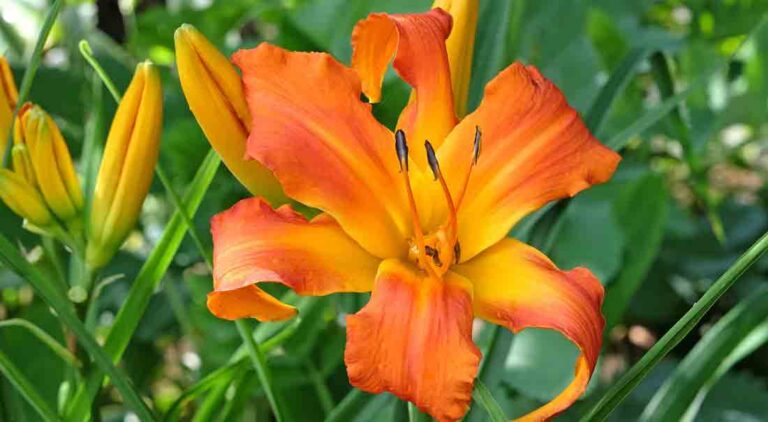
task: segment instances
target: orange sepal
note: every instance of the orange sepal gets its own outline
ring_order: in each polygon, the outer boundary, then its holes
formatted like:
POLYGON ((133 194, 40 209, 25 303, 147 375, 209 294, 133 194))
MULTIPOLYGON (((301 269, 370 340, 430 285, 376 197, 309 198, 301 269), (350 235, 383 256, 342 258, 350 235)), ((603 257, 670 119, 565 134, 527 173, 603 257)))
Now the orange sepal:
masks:
POLYGON ((355 72, 341 64, 327 54, 290 52, 265 43, 253 49, 237 51, 232 59, 242 71, 247 100, 253 120, 246 153, 272 170, 289 196, 305 204, 322 210, 333 216, 350 236, 371 253, 382 258, 401 255, 408 249, 405 240, 410 226, 408 209, 393 145, 394 135, 372 117, 370 105, 360 101, 360 81, 355 72))
POLYGON ((528 327, 533 327, 557 330, 576 345, 581 353, 576 362, 574 379, 566 389, 550 402, 520 419, 534 422, 547 420, 565 410, 584 393, 597 361, 602 343, 602 334, 605 323, 601 311, 604 294, 603 286, 589 270, 580 267, 569 271, 561 271, 542 253, 534 248, 508 237, 468 262, 455 267, 455 271, 471 280, 473 285, 475 314, 489 321, 506 327, 516 333, 528 327))
POLYGON ((321 215, 309 221, 286 205, 274 210, 262 198, 251 198, 239 202, 230 209, 215 216, 211 223, 214 246, 214 291, 209 294, 208 303, 210 311, 221 318, 230 319, 253 317, 263 321, 289 318, 296 312, 293 308, 280 302, 260 289, 257 284, 263 282, 277 282, 289 287, 301 295, 319 296, 337 292, 365 292, 371 289, 379 260, 371 256, 345 234, 334 220, 326 215, 321 215))
POLYGON ((478 108, 459 123, 438 152, 441 166, 452 171, 445 173, 452 192, 457 193, 461 191, 472 161, 474 132, 478 126, 482 134, 482 149, 477 164, 473 170, 458 215, 459 236, 463 260, 467 260, 506 236, 513 225, 526 215, 550 201, 574 195, 592 185, 605 182, 611 177, 620 160, 620 156, 603 145, 593 137, 575 110, 569 106, 562 92, 550 81, 541 75, 535 67, 515 63, 503 71, 486 86, 484 98, 478 108))
POLYGON ((411 266, 398 260, 384 260, 379 268, 371 300, 359 313, 347 317, 347 340, 345 359, 350 383, 359 389, 373 393, 390 392, 414 404, 440 421, 460 420, 469 408, 473 386, 480 359, 480 352, 471 339, 472 323, 472 296, 470 282, 455 273, 447 273, 442 281, 429 278, 411 266))
MULTIPOLYGON (((381 85, 389 63, 394 56, 393 67, 403 80, 414 88, 414 94, 399 118, 398 127, 403 129, 408 137, 420 145, 428 138, 437 148, 456 123, 456 117, 454 111, 451 76, 446 48, 446 40, 451 30, 452 21, 450 15, 441 9, 434 9, 426 13, 395 15, 376 13, 357 23, 352 34, 352 66, 361 77, 363 90, 371 103, 379 102, 381 95, 381 85)), ((426 156, 422 148, 412 148, 413 159, 421 168, 426 166, 426 156)))

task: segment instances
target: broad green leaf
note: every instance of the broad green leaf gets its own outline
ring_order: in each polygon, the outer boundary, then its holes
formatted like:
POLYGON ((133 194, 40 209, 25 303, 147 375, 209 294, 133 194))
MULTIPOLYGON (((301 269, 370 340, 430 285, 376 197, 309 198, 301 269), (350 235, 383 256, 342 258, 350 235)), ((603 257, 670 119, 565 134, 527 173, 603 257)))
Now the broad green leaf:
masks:
POLYGON ((674 420, 693 420, 697 413, 701 404, 716 381, 736 363, 768 341, 768 291, 763 290, 736 306, 711 328, 677 367, 674 372, 654 396, 643 412, 640 420, 647 421, 674 420))
POLYGON ((627 247, 624 252, 622 267, 617 277, 607 287, 603 310, 608 331, 618 322, 629 304, 630 300, 645 278, 659 250, 663 238, 668 206, 666 190, 662 176, 649 174, 626 188, 615 204, 613 211, 620 226, 624 233, 627 247))
POLYGON ((618 183, 610 183, 605 185, 595 187, 584 192, 572 200, 559 219, 556 234, 543 249, 548 251, 551 258, 560 268, 569 269, 580 266, 588 267, 604 284, 613 277, 620 268, 625 241, 624 233, 613 212, 613 204, 620 192, 618 183))
POLYGON ((520 394, 544 403, 552 399, 565 389, 574 378, 574 366, 579 353, 577 347, 559 333, 554 331, 531 328, 523 331, 515 336, 513 345, 504 365, 504 383, 512 387, 520 394))

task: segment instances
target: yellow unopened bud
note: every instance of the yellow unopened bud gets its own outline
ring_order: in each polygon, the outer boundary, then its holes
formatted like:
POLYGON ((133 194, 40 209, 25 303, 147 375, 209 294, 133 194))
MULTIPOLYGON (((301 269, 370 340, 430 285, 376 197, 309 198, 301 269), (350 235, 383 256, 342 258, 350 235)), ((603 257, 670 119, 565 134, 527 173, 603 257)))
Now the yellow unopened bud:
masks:
POLYGON ((9 133, 13 119, 13 112, 16 106, 18 99, 18 94, 11 70, 5 58, 0 55, 0 151, 4 153, 7 142, 9 133))
POLYGON ((59 129, 51 117, 37 105, 25 105, 20 111, 15 127, 14 168, 30 185, 36 187, 53 213, 63 221, 70 221, 78 217, 83 207, 83 195, 68 148, 59 129))
POLYGON ((149 61, 138 65, 132 80, 118 108, 109 132, 97 178, 88 231, 87 262, 93 268, 100 268, 110 260, 135 225, 140 213, 142 205, 150 187, 158 157, 163 108, 161 83, 157 70, 149 61))
POLYGON ((191 110, 211 145, 221 157, 224 163, 231 172, 252 194, 268 198, 274 205, 288 201, 279 184, 271 172, 256 161, 245 159, 246 143, 251 123, 251 119, 242 86, 241 78, 226 57, 221 53, 198 31, 194 27, 185 24, 175 31, 175 40, 176 58, 179 76, 184 94, 191 110))
POLYGON ((433 9, 438 7, 450 13, 453 19, 452 29, 446 43, 451 73, 455 110, 458 117, 463 117, 466 113, 468 96, 470 84, 471 71, 478 15, 478 6, 479 0, 434 0, 433 9))
POLYGON ((11 210, 18 215, 26 219, 34 225, 43 228, 53 223, 53 217, 46 205, 40 193, 21 176, 7 169, 0 169, 0 197, 11 210))

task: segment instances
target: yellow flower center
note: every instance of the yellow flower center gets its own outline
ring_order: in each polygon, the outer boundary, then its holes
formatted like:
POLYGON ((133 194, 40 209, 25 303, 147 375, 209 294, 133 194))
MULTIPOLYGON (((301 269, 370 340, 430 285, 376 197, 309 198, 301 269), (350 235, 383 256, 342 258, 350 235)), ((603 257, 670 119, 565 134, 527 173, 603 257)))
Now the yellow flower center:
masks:
POLYGON ((441 173, 439 164, 434 150, 429 140, 425 141, 428 163, 436 181, 440 183, 449 211, 449 218, 447 223, 431 233, 425 235, 422 230, 418 213, 408 174, 408 148, 404 133, 401 129, 396 132, 396 150, 408 197, 409 206, 412 218, 414 235, 409 241, 408 257, 421 269, 436 278, 441 278, 452 264, 460 262, 461 248, 458 240, 457 217, 457 211, 464 197, 472 169, 477 162, 479 156, 481 143, 481 131, 476 127, 472 160, 472 164, 456 202, 452 197, 447 184, 441 173))

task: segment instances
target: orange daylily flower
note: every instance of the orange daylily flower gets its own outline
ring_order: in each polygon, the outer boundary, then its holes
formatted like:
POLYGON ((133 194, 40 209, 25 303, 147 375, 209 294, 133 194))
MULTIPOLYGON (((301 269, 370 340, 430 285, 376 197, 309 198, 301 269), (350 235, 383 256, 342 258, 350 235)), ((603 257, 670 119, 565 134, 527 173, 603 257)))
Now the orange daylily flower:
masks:
POLYGON ((253 317, 265 322, 293 317, 297 310, 262 291, 259 282, 278 282, 303 295, 324 295, 337 292, 372 292, 370 301, 357 314, 348 316, 345 360, 351 385, 372 393, 388 391, 412 403, 439 420, 458 420, 467 412, 481 354, 471 338, 473 316, 518 331, 531 326, 559 331, 580 348, 573 382, 556 398, 524 418, 543 421, 564 410, 584 392, 599 355, 604 321, 600 311, 604 290, 593 274, 584 267, 562 272, 541 252, 506 235, 521 218, 550 201, 570 196, 611 177, 621 157, 598 142, 559 90, 534 67, 514 63, 487 85, 481 105, 459 122, 455 115, 446 43, 452 24, 450 15, 438 8, 423 14, 401 15, 373 14, 357 24, 352 36, 353 54, 351 69, 324 53, 293 53, 265 43, 236 53, 233 59, 241 71, 252 122, 246 153, 274 172, 289 197, 323 212, 309 221, 286 205, 276 209, 260 198, 245 199, 212 219, 214 246, 214 290, 208 297, 209 310, 225 319, 253 317), (416 92, 400 117, 395 134, 374 119, 370 105, 360 100, 361 92, 372 102, 379 101, 384 74, 393 56, 395 70, 416 92))

